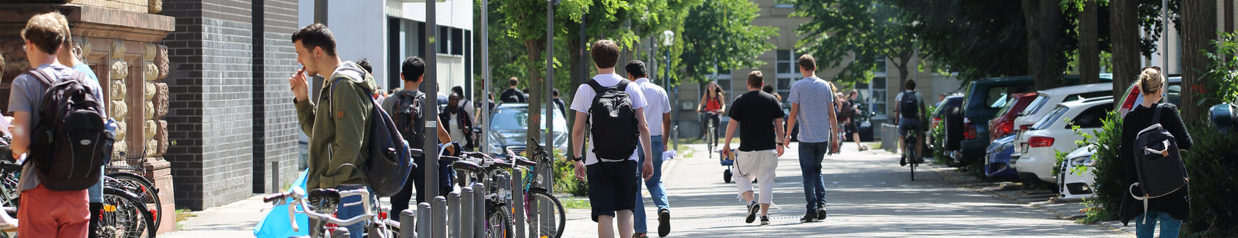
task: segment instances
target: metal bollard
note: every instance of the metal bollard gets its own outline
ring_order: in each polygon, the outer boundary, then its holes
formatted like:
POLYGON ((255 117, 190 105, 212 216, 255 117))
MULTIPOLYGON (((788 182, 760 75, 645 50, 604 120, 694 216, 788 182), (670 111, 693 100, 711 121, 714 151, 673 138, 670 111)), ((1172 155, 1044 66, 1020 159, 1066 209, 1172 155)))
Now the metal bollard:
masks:
POLYGON ((474 192, 472 188, 464 187, 460 190, 462 191, 459 205, 457 211, 461 214, 459 222, 454 223, 456 226, 449 228, 458 232, 460 238, 472 238, 475 231, 472 230, 474 220, 473 216, 474 202, 474 192))
POLYGON ((515 214, 513 214, 514 233, 516 238, 526 238, 525 227, 526 229, 525 220, 524 198, 523 185, 523 171, 518 169, 513 171, 513 180, 514 186, 512 187, 513 197, 513 202, 512 206, 515 214))
POLYGON ((484 185, 480 184, 473 184, 474 195, 473 222, 474 222, 473 231, 473 238, 483 238, 486 234, 485 230, 486 228, 486 213, 489 208, 486 203, 486 199, 487 193, 484 185))
POLYGON ((447 197, 447 202, 446 211, 448 215, 447 221, 448 223, 448 237, 453 238, 461 238, 461 234, 459 230, 455 228, 461 225, 461 209, 457 209, 461 206, 461 193, 453 191, 447 197))
POLYGON ((422 238, 428 238, 432 236, 431 224, 432 220, 429 216, 432 210, 430 203, 423 202, 418 205, 417 215, 421 216, 421 219, 416 219, 417 223, 416 230, 417 237, 422 238))
POLYGON ((447 215, 446 198, 442 196, 438 196, 433 199, 431 214, 432 216, 431 229, 433 233, 431 237, 436 238, 446 238, 446 228, 447 224, 446 221, 447 215))
POLYGON ((416 238, 414 231, 416 225, 415 220, 415 215, 414 211, 410 210, 404 210, 399 214, 400 228, 399 238, 416 238))

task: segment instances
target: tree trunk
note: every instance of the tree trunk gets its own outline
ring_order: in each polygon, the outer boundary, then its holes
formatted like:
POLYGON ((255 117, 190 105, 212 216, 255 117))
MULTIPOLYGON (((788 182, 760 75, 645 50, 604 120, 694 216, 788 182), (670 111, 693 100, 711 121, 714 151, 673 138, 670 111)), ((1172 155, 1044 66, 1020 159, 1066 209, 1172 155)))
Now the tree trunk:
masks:
POLYGON ((1062 19, 1061 14, 1060 1, 1048 0, 1023 0, 1022 4, 1027 28, 1028 48, 1028 68, 1034 79, 1034 89, 1040 90, 1058 87, 1060 77, 1065 60, 1059 46, 1061 39, 1060 23, 1062 19))
POLYGON ((1091 84, 1100 82, 1099 77, 1100 70, 1099 61, 1099 43, 1098 28, 1097 24, 1098 20, 1098 0, 1085 0, 1083 10, 1078 20, 1079 24, 1079 62, 1080 84, 1091 84))
MULTIPOLYGON (((1110 61, 1113 67, 1113 91, 1116 95, 1124 92, 1138 76, 1140 65, 1140 38, 1139 25, 1137 21, 1137 1, 1110 1, 1110 22, 1112 45, 1112 57, 1110 61)), ((1115 103, 1120 103, 1121 97, 1114 97, 1115 103)))
MULTIPOLYGON (((541 92, 545 86, 544 78, 545 70, 541 66, 545 64, 544 51, 545 43, 545 39, 532 39, 524 42, 529 59, 528 70, 530 76, 527 85, 529 97, 527 98, 528 110, 527 138, 540 138, 541 132, 541 119, 540 121, 542 99, 541 92)), ((526 148, 532 148, 534 144, 528 144, 526 148)), ((547 64, 546 67, 552 67, 547 64)))
POLYGON ((1179 106, 1183 119, 1187 122, 1193 122, 1202 119, 1206 105, 1200 105, 1195 102, 1200 101, 1199 92, 1206 89, 1202 76, 1207 70, 1208 61, 1203 52, 1215 52, 1214 46, 1210 43, 1216 39, 1217 21, 1216 9, 1217 9, 1216 1, 1182 1, 1182 27, 1181 35, 1183 52, 1182 57, 1183 90, 1190 90, 1181 94, 1182 98, 1179 106))

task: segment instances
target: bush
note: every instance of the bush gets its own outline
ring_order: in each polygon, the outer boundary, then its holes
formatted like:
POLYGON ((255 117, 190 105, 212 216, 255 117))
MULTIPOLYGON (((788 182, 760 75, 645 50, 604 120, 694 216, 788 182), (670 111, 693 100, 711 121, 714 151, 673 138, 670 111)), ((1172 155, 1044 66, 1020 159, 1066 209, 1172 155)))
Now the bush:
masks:
POLYGON ((1198 106, 1206 106, 1226 102, 1233 102, 1238 101, 1238 56, 1238 39, 1235 38, 1238 32, 1232 33, 1219 32, 1220 40, 1212 42, 1217 48, 1217 53, 1207 52, 1204 53, 1210 62, 1207 66, 1208 71, 1199 85, 1195 85, 1190 92, 1200 94, 1199 101, 1195 102, 1182 102, 1185 103, 1194 103, 1198 106))
POLYGON ((562 151, 554 150, 554 186, 553 191, 560 193, 567 193, 576 196, 586 196, 588 191, 586 182, 576 179, 575 174, 575 166, 571 160, 566 159, 562 151))
POLYGON ((1188 125, 1188 130, 1193 139, 1192 149, 1182 154, 1190 179, 1188 185, 1191 213, 1184 225, 1182 234, 1197 237, 1231 237, 1238 236, 1238 215, 1238 202, 1233 202, 1238 195, 1238 151, 1233 150, 1234 145, 1238 145, 1238 134, 1234 133, 1222 134, 1219 129, 1209 123, 1198 123, 1188 125))
POLYGON ((1125 169, 1128 163, 1118 159, 1122 130, 1122 122, 1119 112, 1115 110, 1108 113, 1107 117, 1102 119, 1103 125, 1101 130, 1095 130, 1091 136, 1086 136, 1083 143, 1096 146, 1097 150, 1093 157, 1095 171, 1091 171, 1095 174, 1094 190, 1096 197, 1085 202, 1088 206, 1087 217, 1082 220, 1086 223, 1118 219, 1119 210, 1123 198, 1126 194, 1126 174, 1125 169))

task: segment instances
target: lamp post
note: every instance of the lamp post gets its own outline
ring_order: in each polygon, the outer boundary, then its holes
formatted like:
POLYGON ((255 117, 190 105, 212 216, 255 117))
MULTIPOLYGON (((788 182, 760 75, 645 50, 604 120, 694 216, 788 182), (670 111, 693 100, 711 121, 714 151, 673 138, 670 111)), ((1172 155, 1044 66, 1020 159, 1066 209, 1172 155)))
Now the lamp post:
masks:
MULTIPOLYGON (((673 43, 675 33, 669 30, 665 30, 663 33, 663 45, 666 49, 666 53, 664 55, 666 63, 664 67, 665 69, 665 73, 663 78, 665 87, 670 88, 671 82, 669 74, 671 69, 670 54, 671 47, 673 43)), ((675 109, 675 123, 676 127, 674 127, 675 131, 671 132, 673 135, 663 135, 669 137, 672 141, 675 149, 678 149, 678 132, 677 130, 679 110, 675 109)), ((677 88, 671 95, 677 99, 677 88)), ((672 107, 676 107, 677 103, 671 103, 672 107)), ((662 155, 654 155, 658 157, 662 155)), ((677 101, 672 99, 672 102, 677 101)))

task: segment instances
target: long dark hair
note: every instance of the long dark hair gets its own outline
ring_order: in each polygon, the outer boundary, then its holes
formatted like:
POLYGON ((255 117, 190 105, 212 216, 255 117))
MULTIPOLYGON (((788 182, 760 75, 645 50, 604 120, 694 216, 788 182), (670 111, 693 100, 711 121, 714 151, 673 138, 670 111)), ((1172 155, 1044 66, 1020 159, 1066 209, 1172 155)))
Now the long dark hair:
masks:
POLYGON ((720 86, 717 82, 710 82, 707 86, 707 94, 706 94, 708 98, 713 99, 721 100, 723 96, 723 91, 720 86))

